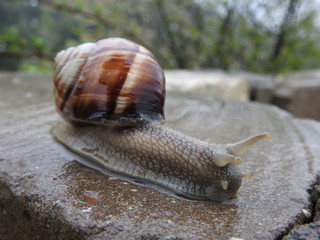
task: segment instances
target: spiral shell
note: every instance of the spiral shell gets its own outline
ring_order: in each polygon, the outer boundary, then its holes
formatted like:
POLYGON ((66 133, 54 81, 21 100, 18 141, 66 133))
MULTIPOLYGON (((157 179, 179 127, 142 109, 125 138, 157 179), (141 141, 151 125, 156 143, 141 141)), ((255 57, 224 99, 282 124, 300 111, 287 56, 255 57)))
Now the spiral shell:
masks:
POLYGON ((87 43, 74 47, 69 48, 58 53, 55 59, 55 75, 54 79, 55 91, 55 100, 57 111, 64 118, 70 121, 97 123, 116 123, 122 125, 133 125, 143 123, 147 121, 164 121, 165 79, 163 71, 158 63, 152 53, 145 48, 135 43, 125 39, 119 38, 111 38, 101 40, 96 43, 87 43))

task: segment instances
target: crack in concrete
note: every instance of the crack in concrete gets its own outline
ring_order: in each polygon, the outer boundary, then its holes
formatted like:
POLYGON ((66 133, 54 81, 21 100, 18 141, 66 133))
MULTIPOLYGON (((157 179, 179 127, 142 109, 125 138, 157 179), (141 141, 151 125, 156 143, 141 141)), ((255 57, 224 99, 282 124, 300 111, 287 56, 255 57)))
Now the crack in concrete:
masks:
POLYGON ((297 218, 295 222, 294 223, 290 223, 284 233, 279 235, 276 239, 277 240, 284 240, 288 237, 289 237, 290 232, 299 226, 304 225, 308 225, 314 223, 315 217, 317 215, 317 211, 316 206, 317 202, 320 198, 320 175, 316 177, 317 180, 312 184, 308 190, 309 196, 310 194, 309 201, 310 203, 308 208, 310 215, 308 213, 304 214, 303 208, 302 210, 302 214, 297 216, 297 218))

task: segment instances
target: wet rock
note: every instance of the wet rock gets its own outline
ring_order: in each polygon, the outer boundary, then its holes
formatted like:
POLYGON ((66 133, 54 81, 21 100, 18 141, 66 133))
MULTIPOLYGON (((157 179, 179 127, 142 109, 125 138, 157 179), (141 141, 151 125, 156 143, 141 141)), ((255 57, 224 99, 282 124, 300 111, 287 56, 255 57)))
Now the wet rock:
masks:
POLYGON ((319 221, 320 223, 320 199, 318 200, 317 201, 315 207, 315 212, 314 221, 319 221))
POLYGON ((216 97, 233 99, 240 100, 244 101, 249 99, 249 86, 247 80, 238 76, 232 76, 222 71, 214 70, 201 71, 193 70, 165 70, 166 80, 166 84, 167 90, 171 91, 192 92, 202 95, 216 96, 216 97))
POLYGON ((320 101, 320 71, 315 70, 311 71, 304 71, 275 76, 256 74, 242 72, 232 73, 233 76, 242 78, 248 80, 250 87, 250 99, 255 101, 273 104, 292 113, 294 116, 302 118, 308 118, 320 120, 320 113, 319 109, 320 101))
POLYGON ((304 118, 310 118, 320 120, 320 113, 319 109, 320 101, 320 71, 307 71, 305 72, 299 72, 286 75, 280 77, 282 82, 274 91, 273 98, 271 103, 277 105, 282 108, 292 113, 294 116, 304 118))
POLYGON ((166 107, 167 125, 207 141, 221 143, 234 142, 250 135, 265 131, 269 132, 272 138, 259 143, 243 155, 242 173, 253 173, 252 179, 245 179, 238 193, 238 198, 224 203, 188 201, 177 197, 163 189, 155 189, 111 173, 107 175, 96 169, 78 163, 84 160, 72 153, 56 142, 49 131, 59 118, 55 111, 53 103, 51 77, 37 75, 0 73, 0 109, 0 239, 7 239, 126 239, 275 239, 286 234, 293 225, 309 220, 309 196, 308 191, 320 169, 320 123, 310 120, 300 120, 277 108, 266 105, 227 100, 197 94, 168 92, 166 107))
POLYGON ((313 205, 315 206, 310 209, 313 209, 313 215, 310 223, 307 223, 302 225, 298 225, 294 227, 289 232, 283 239, 285 240, 298 239, 311 240, 316 239, 320 239, 320 179, 319 177, 317 183, 313 186, 313 190, 311 193, 310 199, 313 205))
POLYGON ((250 90, 250 100, 251 100, 264 103, 271 103, 273 95, 273 94, 276 84, 275 78, 273 76, 265 74, 260 74, 245 72, 233 72, 232 75, 239 78, 245 79, 248 81, 250 90))
POLYGON ((295 240, 299 239, 304 240, 315 240, 320 238, 320 222, 316 222, 310 224, 298 226, 292 230, 291 230, 289 234, 282 239, 284 240, 295 240))

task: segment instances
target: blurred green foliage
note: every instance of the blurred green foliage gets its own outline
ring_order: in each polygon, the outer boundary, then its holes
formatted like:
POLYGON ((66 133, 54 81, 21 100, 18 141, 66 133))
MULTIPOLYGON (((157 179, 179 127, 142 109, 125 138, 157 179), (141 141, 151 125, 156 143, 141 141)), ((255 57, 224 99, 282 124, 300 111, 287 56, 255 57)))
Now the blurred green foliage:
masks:
POLYGON ((15 69, 20 69, 41 71, 52 68, 51 63, 56 52, 67 47, 88 41, 96 41, 102 38, 116 36, 125 37, 143 45, 153 52, 164 68, 216 68, 232 71, 270 72, 275 73, 294 70, 320 67, 320 27, 317 0, 304 1, 300 0, 260 0, 250 1, 244 0, 238 1, 218 0, 214 1, 206 0, 133 0, 127 1, 105 0, 95 0, 91 1, 83 0, 19 0, 13 1, 5 0, 0 3, 0 69, 11 69, 5 64, 16 59, 15 69))

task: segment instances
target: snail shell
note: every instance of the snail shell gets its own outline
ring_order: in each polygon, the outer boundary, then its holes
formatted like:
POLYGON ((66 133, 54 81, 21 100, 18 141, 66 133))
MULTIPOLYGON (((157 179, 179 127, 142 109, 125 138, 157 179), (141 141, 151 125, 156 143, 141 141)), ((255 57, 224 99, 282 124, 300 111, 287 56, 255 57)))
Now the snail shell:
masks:
POLYGON ((235 197, 243 177, 238 166, 242 162, 240 156, 252 145, 263 138, 270 138, 267 133, 258 134, 234 144, 220 145, 207 143, 186 135, 159 123, 164 120, 163 110, 165 98, 165 78, 162 70, 152 54, 145 48, 125 39, 118 38, 103 39, 95 43, 86 43, 74 48, 70 48, 57 54, 55 61, 55 75, 54 79, 56 108, 58 112, 66 121, 58 123, 52 131, 57 140, 73 151, 100 165, 109 170, 141 180, 151 182, 165 187, 182 196, 194 199, 204 200, 223 201, 235 197))
POLYGON ((134 125, 148 121, 160 121, 164 120, 165 78, 162 70, 155 58, 147 49, 132 42, 121 38, 111 38, 101 40, 96 43, 86 43, 76 47, 72 47, 58 53, 55 59, 55 75, 54 79, 55 89, 55 101, 58 111, 63 117, 69 121, 75 121, 95 123, 103 123, 125 125, 134 125))

